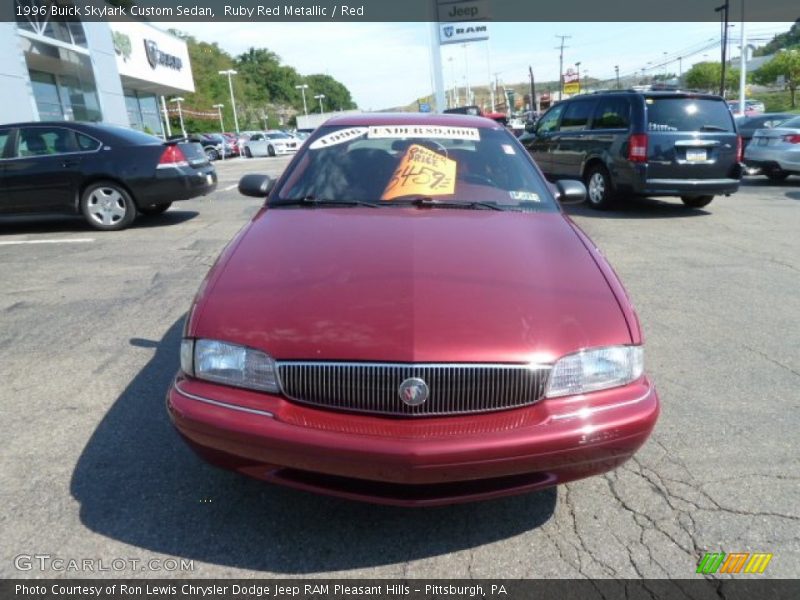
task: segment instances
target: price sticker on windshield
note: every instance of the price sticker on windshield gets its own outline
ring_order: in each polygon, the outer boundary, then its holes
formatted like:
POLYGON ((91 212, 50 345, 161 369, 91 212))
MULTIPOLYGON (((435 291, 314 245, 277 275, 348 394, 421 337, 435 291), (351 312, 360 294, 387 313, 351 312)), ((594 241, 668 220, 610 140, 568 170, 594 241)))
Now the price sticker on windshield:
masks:
POLYGON ((429 196, 453 194, 455 189, 456 171, 457 162, 417 144, 412 144, 407 150, 400 163, 393 174, 381 197, 383 201, 405 196, 429 196))

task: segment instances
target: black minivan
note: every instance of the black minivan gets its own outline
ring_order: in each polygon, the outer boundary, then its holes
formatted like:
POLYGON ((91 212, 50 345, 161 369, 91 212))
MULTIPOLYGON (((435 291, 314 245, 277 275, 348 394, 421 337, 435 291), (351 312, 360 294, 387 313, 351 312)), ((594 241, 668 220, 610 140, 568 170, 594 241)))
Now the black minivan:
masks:
POLYGON ((742 174, 742 146, 733 117, 723 98, 708 94, 674 91, 654 91, 640 92, 631 90, 602 92, 576 96, 554 106, 543 115, 529 135, 521 139, 547 178, 551 180, 581 178, 587 185, 587 200, 593 208, 608 209, 616 199, 626 196, 679 196, 687 206, 697 208, 708 205, 716 194, 728 195, 737 191, 742 174))

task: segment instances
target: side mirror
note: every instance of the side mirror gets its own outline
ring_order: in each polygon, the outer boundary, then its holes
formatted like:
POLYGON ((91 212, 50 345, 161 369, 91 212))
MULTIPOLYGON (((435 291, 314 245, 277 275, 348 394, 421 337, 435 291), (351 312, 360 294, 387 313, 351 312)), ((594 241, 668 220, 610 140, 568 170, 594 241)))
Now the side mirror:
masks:
POLYGON ((239 193, 246 196, 258 197, 263 199, 267 197, 274 187, 276 180, 266 175, 258 174, 245 174, 240 180, 238 186, 239 193))
POLYGON ((587 192, 585 185, 581 181, 575 180, 561 180, 556 183, 556 199, 562 204, 576 204, 584 202, 586 198, 587 192))

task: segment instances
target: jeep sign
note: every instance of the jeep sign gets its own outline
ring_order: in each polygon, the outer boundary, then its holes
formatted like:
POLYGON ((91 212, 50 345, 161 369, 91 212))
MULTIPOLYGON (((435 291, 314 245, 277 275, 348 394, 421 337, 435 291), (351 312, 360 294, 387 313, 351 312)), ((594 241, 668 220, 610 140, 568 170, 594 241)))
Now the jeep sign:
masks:
POLYGON ((437 2, 438 22, 459 22, 481 20, 489 20, 489 0, 440 0, 437 2))

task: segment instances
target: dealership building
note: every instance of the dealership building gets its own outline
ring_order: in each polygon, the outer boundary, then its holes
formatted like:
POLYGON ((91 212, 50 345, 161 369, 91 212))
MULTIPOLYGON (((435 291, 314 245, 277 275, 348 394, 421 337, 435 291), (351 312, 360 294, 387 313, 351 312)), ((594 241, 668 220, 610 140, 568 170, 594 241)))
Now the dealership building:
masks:
POLYGON ((19 17, 16 22, 0 22, 0 84, 4 97, 0 109, 0 124, 26 121, 69 120, 113 123, 160 135, 164 134, 165 97, 195 91, 187 46, 184 41, 147 23, 138 21, 104 23, 51 18, 38 20, 19 17))

